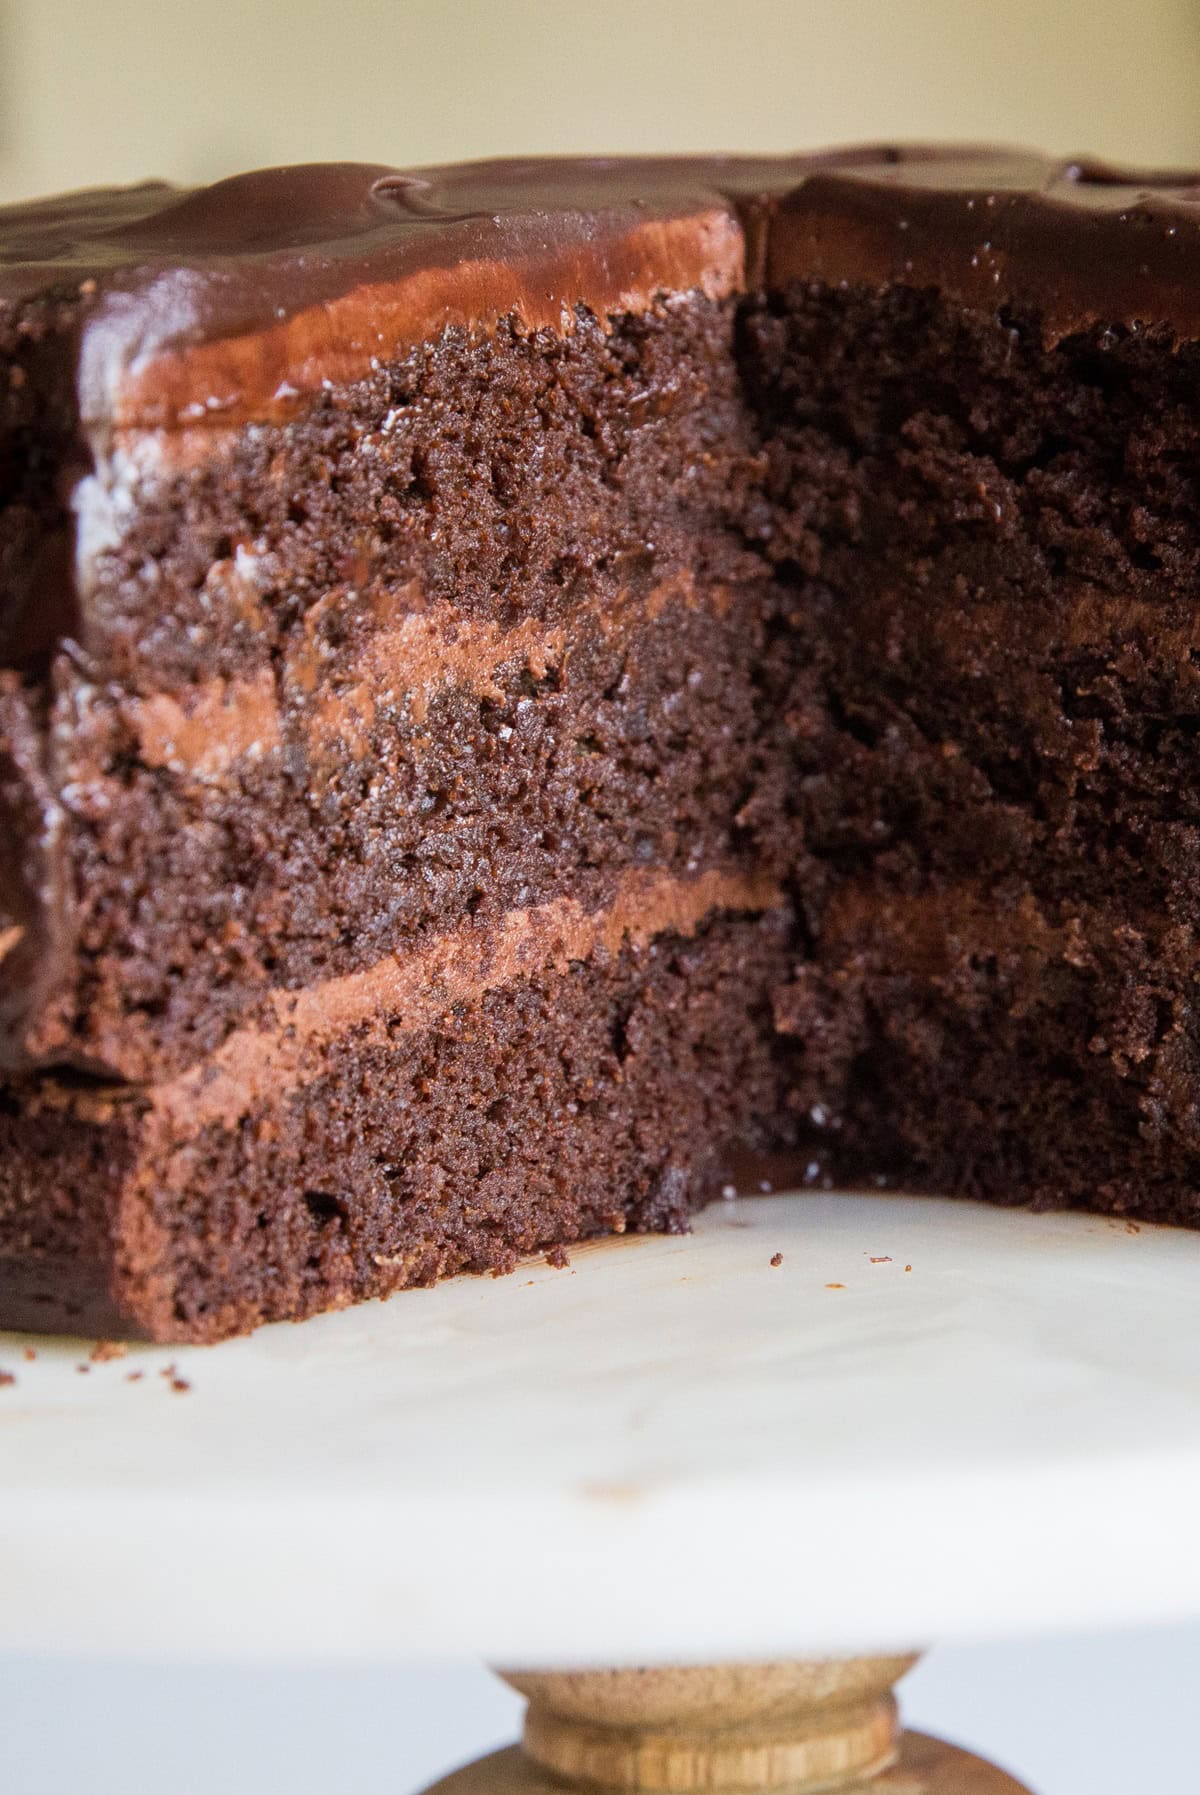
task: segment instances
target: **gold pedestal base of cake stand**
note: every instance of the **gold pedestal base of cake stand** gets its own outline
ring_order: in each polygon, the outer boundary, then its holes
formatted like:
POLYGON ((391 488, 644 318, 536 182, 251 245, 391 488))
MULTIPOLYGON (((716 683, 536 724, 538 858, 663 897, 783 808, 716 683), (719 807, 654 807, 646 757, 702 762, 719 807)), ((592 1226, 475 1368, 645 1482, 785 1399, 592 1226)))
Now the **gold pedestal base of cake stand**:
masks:
POLYGON ((504 1678, 528 1698, 523 1744, 478 1760, 438 1783, 427 1795, 563 1795, 568 1789, 617 1795, 929 1795, 1031 1795, 1009 1776, 969 1754, 927 1736, 901 1731, 893 1685, 916 1661, 912 1655, 709 1667, 604 1670, 563 1673, 503 1672, 504 1678))

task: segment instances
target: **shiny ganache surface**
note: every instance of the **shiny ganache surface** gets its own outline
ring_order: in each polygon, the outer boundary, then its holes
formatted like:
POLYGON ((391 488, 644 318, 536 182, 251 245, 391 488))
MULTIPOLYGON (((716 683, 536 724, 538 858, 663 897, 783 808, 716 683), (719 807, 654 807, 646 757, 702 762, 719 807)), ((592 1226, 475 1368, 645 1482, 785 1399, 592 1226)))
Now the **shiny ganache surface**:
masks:
POLYGON ((1200 173, 1142 171, 984 147, 869 146, 789 157, 590 158, 502 160, 405 172, 381 165, 325 164, 262 170, 191 190, 158 183, 95 190, 0 209, 0 309, 18 309, 51 292, 74 305, 80 412, 86 421, 166 425, 284 414, 300 398, 453 325, 488 328, 510 315, 520 328, 570 329, 577 305, 603 316, 642 309, 661 293, 698 288, 713 296, 805 279, 936 285, 969 305, 1019 305, 1039 311, 1051 338, 1101 322, 1200 336, 1200 173))

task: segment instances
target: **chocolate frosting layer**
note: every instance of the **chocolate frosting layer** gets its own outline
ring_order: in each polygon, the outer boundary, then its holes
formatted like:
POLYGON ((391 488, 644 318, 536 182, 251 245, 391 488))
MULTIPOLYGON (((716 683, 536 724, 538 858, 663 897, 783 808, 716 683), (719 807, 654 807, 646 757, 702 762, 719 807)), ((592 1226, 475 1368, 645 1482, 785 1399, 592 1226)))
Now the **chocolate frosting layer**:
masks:
POLYGON ((948 148, 935 153, 900 151, 879 164, 815 168, 779 203, 770 231, 763 277, 769 287, 800 279, 937 287, 963 304, 988 312, 1007 306, 1038 313, 1048 343, 1097 325, 1168 330, 1181 339, 1200 337, 1200 172, 1134 170, 1085 159, 1051 161, 1030 153, 948 148))
POLYGON ((510 314, 525 328, 570 329, 577 304, 601 316, 643 308, 660 292, 699 288, 717 297, 743 284, 743 235, 724 188, 767 178, 764 164, 733 165, 726 184, 717 177, 718 164, 581 160, 492 162, 410 173, 375 165, 333 164, 257 171, 189 192, 154 183, 128 190, 99 190, 0 211, 0 303, 26 301, 49 289, 68 289, 80 296, 79 405, 86 421, 149 424, 286 413, 290 401, 454 325, 488 328, 510 314))
POLYGON ((874 147, 785 158, 584 159, 497 161, 405 172, 379 165, 335 164, 264 170, 188 191, 157 183, 87 192, 0 209, 0 305, 19 305, 50 291, 78 300, 79 394, 86 422, 149 425, 282 414, 302 396, 453 325, 489 328, 509 314, 524 328, 569 329, 580 304, 600 316, 643 308, 661 293, 698 288, 716 297, 744 286, 812 278, 941 286, 971 305, 1025 304, 1041 311, 1052 336, 1098 321, 1200 335, 1200 174, 1143 172, 992 149, 874 147))
POLYGON ((599 951, 615 957, 628 942, 644 948, 660 933, 691 937, 712 912, 724 909, 755 915, 782 905, 786 898, 774 880, 762 872, 713 867, 691 878, 636 870, 623 873, 612 901, 602 909, 589 913, 575 898, 557 898, 528 909, 513 909, 491 928, 465 923, 403 954, 392 955, 359 972, 325 980, 305 990, 274 992, 275 1027, 241 1027, 209 1058, 170 1081, 142 1089, 152 1108, 169 1122, 172 1140, 214 1122, 231 1128, 259 1102, 319 1075, 324 1048, 353 1029, 365 1040, 394 1040, 397 1034, 429 1026, 459 1003, 471 1003, 512 980, 550 973, 561 977, 599 951))

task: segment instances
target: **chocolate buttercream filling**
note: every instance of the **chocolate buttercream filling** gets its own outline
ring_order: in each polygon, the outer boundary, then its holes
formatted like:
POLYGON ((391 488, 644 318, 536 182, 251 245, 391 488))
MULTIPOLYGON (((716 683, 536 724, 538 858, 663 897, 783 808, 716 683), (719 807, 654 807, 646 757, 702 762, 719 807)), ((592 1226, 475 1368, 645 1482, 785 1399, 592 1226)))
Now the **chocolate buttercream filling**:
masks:
POLYGON ((208 1058, 169 1081, 129 1089, 128 1095, 143 1095, 153 1111, 185 1136, 213 1123, 229 1129, 257 1105, 320 1075, 323 1052, 330 1042, 356 1030, 359 1045, 382 1044, 432 1024, 459 1005, 477 1003, 485 994, 519 978, 566 974, 573 963, 619 953, 626 945, 643 950, 659 935, 693 936, 709 915, 720 910, 754 914, 773 909, 785 901, 776 881, 763 875, 714 867, 690 879, 637 870, 624 873, 611 902, 590 912, 574 898, 558 898, 530 908, 511 910, 496 924, 482 928, 468 922, 355 973, 326 980, 304 990, 272 992, 273 1025, 240 1027, 208 1058))
MULTIPOLYGON (((606 635, 619 636, 656 617, 672 602, 722 615, 729 602, 729 588, 716 581, 700 586, 686 570, 639 595, 626 589, 578 606, 569 625, 530 617, 506 628, 491 618, 476 618, 445 602, 428 606, 416 585, 346 595, 347 602, 365 602, 381 624, 356 656, 339 655, 331 668, 312 644, 303 644, 288 657, 281 676, 285 695, 309 701, 308 744, 316 753, 340 741, 355 755, 366 753, 378 703, 406 698, 413 723, 424 722, 433 696, 451 686, 500 703, 505 695, 499 675, 516 662, 526 664, 536 679, 562 663, 579 622, 593 623, 606 635)), ((274 673, 267 667, 239 681, 215 678, 173 694, 159 693, 129 699, 129 713, 144 764, 205 780, 220 779, 245 756, 259 757, 283 746, 284 732, 274 673)))

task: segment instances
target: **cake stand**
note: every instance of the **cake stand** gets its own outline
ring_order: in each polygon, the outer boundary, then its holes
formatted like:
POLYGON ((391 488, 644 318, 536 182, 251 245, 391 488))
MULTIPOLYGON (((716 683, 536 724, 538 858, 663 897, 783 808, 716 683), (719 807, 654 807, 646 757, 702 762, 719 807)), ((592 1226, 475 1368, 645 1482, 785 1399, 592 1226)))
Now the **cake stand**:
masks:
POLYGON ((0 1649, 403 1660, 477 1653, 502 1666, 529 1697, 525 1746, 481 1761, 439 1785, 443 1795, 525 1795, 566 1785, 676 1794, 838 1789, 909 1795, 1019 1795, 1010 1778, 944 1745, 897 1731, 891 1688, 918 1643, 1200 1615, 1200 1555, 1189 1548, 1200 1506, 1200 1234, 906 1197, 803 1194, 714 1204, 689 1238, 625 1239, 574 1250, 568 1269, 536 1263, 503 1280, 467 1279, 209 1349, 131 1348, 121 1357, 79 1343, 0 1335, 0 1366, 17 1380, 0 1389, 0 1649))

